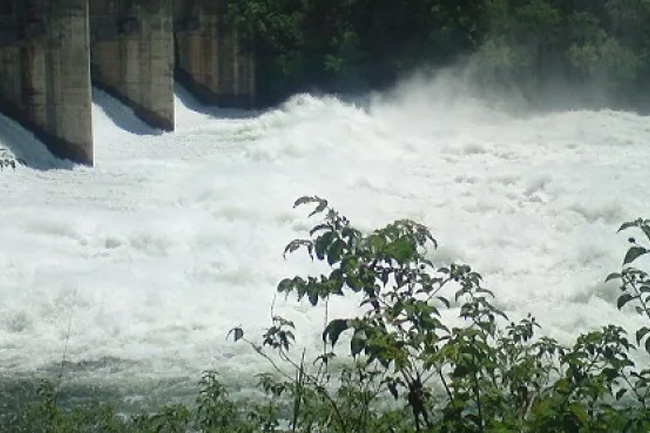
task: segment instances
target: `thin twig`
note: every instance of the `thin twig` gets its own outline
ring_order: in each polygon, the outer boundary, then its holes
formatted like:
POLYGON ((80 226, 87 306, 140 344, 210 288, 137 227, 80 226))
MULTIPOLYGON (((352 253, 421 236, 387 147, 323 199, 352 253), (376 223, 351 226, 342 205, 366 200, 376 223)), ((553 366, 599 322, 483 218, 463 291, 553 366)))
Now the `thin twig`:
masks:
POLYGON ((76 284, 73 292, 72 303, 69 311, 67 328, 65 338, 63 354, 61 360, 59 373, 57 379, 55 398, 56 399, 58 395, 58 390, 62 383, 64 374, 64 370, 67 359, 67 354, 69 346, 69 341, 71 333, 73 315, 74 313, 74 308, 77 295, 78 287, 76 284))
POLYGON ((437 370, 442 383, 445 390, 450 401, 450 404, 454 399, 446 380, 442 371, 443 370, 440 366, 437 370))

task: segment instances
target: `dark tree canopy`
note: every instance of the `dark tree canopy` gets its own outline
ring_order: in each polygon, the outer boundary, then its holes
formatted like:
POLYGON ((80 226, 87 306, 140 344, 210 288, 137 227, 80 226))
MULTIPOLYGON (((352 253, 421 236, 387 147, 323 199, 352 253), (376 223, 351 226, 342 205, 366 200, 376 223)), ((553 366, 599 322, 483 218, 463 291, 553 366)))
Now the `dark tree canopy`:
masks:
POLYGON ((650 72, 650 2, 643 0, 229 0, 228 17, 248 39, 257 52, 260 71, 260 95, 267 102, 275 102, 293 92, 309 90, 336 91, 364 90, 388 85, 417 67, 448 65, 473 55, 479 62, 482 73, 478 78, 493 86, 507 84, 519 86, 531 98, 544 94, 550 83, 559 81, 582 90, 582 103, 594 103, 588 97, 596 88, 610 105, 639 109, 649 93, 648 77, 650 72))

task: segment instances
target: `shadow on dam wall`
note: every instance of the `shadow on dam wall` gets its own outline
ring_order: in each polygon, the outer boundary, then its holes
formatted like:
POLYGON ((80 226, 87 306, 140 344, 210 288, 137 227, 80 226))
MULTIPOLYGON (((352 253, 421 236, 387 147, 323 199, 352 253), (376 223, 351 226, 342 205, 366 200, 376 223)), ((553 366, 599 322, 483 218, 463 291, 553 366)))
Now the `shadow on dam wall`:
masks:
POLYGON ((94 149, 91 114, 93 85, 105 91, 130 107, 138 117, 157 130, 170 131, 174 129, 174 79, 186 87, 201 103, 236 108, 252 108, 255 104, 255 65, 252 53, 245 51, 236 33, 225 25, 224 0, 2 0, 0 4, 0 111, 18 121, 46 145, 54 155, 78 163, 94 165, 94 149))

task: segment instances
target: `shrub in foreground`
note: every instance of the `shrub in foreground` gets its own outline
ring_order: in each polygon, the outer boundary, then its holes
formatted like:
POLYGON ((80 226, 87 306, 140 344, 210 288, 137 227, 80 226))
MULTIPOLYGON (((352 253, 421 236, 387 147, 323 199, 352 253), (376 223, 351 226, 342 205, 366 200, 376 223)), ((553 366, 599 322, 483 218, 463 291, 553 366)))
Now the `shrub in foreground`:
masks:
MULTIPOLYGON (((258 374, 260 388, 266 397, 254 402, 232 401, 216 373, 206 371, 200 383, 200 392, 195 407, 172 406, 126 420, 104 406, 64 411, 56 403, 56 391, 49 384, 42 388, 40 401, 18 416, 0 420, 1 431, 62 432, 274 432, 278 431, 383 433, 412 432, 616 432, 647 433, 650 429, 650 369, 637 366, 630 355, 640 346, 650 353, 650 327, 641 327, 631 339, 623 328, 611 325, 580 335, 573 345, 565 346, 551 338, 538 335, 540 326, 532 316, 513 322, 492 303, 493 294, 482 286, 481 276, 464 263, 439 266, 427 258, 427 251, 437 246, 428 228, 409 220, 400 220, 365 235, 319 197, 302 197, 295 205, 314 205, 313 214, 322 217, 305 239, 292 240, 284 254, 304 249, 311 258, 326 263, 330 271, 316 276, 298 276, 280 281, 277 291, 308 301, 311 305, 326 304, 334 297, 354 295, 361 299, 357 316, 345 318, 328 318, 322 334, 323 349, 314 360, 307 360, 305 352, 294 348, 294 323, 277 315, 258 343, 246 337, 242 327, 231 330, 234 340, 245 342, 270 363, 271 371, 258 374)), ((633 303, 636 311, 650 320, 650 276, 631 264, 649 252, 650 224, 646 219, 624 224, 620 230, 640 229, 646 239, 643 243, 631 238, 622 271, 607 278, 620 281, 619 309, 633 303)))

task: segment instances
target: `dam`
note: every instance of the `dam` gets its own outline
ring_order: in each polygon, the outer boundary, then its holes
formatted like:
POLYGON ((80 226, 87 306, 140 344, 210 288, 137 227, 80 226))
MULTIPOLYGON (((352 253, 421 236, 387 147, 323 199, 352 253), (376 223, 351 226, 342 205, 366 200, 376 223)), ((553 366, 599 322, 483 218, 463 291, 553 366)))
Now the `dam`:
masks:
POLYGON ((94 165, 94 155, 91 112, 93 85, 104 90, 131 108, 138 117, 153 127, 167 131, 174 130, 174 99, 173 88, 175 79, 205 103, 234 107, 251 108, 255 103, 255 63, 252 51, 226 22, 225 0, 1 0, 0 5, 0 111, 16 120, 43 141, 54 155, 82 164, 94 165))

